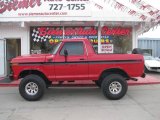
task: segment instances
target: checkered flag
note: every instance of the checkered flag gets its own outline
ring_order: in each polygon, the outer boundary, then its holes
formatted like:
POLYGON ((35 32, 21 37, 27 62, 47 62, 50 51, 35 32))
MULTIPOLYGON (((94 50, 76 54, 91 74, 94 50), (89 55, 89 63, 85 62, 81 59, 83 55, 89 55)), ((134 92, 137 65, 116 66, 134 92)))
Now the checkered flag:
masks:
MULTIPOLYGON (((51 35, 40 36, 39 34, 39 30, 38 32, 39 28, 35 28, 31 31, 33 32, 31 34, 33 35, 31 35, 34 42, 43 42, 44 40, 44 42, 51 38, 51 35)), ((48 27, 47 29, 49 29, 48 27)))

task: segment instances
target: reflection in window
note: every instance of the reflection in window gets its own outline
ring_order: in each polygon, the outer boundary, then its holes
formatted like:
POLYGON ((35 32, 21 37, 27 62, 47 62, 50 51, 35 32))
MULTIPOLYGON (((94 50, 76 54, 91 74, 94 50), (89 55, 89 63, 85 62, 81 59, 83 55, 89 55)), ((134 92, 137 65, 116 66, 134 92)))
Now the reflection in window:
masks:
POLYGON ((83 43, 81 42, 66 42, 63 47, 60 53, 60 55, 64 55, 64 50, 66 49, 68 51, 68 55, 83 55, 84 51, 83 47, 83 43))

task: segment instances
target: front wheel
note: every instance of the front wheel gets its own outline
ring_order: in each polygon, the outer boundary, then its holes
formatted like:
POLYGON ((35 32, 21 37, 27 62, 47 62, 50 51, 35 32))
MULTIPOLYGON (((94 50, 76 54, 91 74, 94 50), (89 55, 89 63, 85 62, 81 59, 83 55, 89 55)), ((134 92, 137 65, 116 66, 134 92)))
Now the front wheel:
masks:
POLYGON ((25 77, 21 80, 19 87, 19 92, 21 96, 25 99, 29 101, 34 101, 38 100, 43 96, 46 86, 46 85, 43 79, 37 75, 29 75, 25 77))
POLYGON ((102 91, 105 97, 107 97, 109 99, 116 100, 121 98, 126 94, 128 87, 128 85, 126 81, 123 76, 117 74, 113 74, 111 75, 110 75, 104 78, 104 80, 103 80, 101 88, 102 88, 102 91))
POLYGON ((99 80, 96 80, 95 83, 100 89, 101 87, 101 83, 103 83, 99 80))

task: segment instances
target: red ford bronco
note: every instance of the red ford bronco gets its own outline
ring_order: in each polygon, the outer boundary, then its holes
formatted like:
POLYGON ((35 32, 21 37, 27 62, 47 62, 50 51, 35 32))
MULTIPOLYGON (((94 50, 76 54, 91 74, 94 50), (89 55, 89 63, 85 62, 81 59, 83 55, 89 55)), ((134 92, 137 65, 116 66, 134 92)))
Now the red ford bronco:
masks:
POLYGON ((122 98, 126 94, 128 86, 126 80, 138 80, 133 77, 145 77, 144 70, 144 60, 142 55, 136 54, 96 54, 89 40, 85 39, 70 39, 68 40, 64 40, 55 45, 51 53, 49 54, 36 54, 25 56, 21 56, 11 59, 11 66, 12 72, 11 77, 15 80, 20 79, 19 91, 22 97, 27 100, 32 101, 39 100, 43 95, 45 91, 46 87, 52 84, 52 82, 56 81, 63 82, 61 81, 91 80, 95 82, 101 88, 104 95, 108 98, 114 100, 122 98))

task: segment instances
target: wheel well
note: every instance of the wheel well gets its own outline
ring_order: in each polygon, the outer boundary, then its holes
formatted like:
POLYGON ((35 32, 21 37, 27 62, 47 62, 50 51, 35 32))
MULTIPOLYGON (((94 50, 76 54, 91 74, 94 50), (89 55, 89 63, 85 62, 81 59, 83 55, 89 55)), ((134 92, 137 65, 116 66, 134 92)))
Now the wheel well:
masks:
POLYGON ((100 76, 99 79, 100 80, 102 80, 107 76, 111 74, 119 74, 123 76, 125 79, 126 77, 126 81, 127 80, 130 78, 128 74, 124 71, 121 69, 115 68, 111 68, 113 69, 108 69, 103 71, 100 76))
POLYGON ((32 74, 40 76, 42 79, 43 77, 43 81, 44 80, 46 84, 50 84, 52 82, 50 81, 49 81, 47 77, 41 72, 37 70, 25 70, 20 73, 18 78, 21 79, 19 78, 23 78, 28 75, 32 74))

